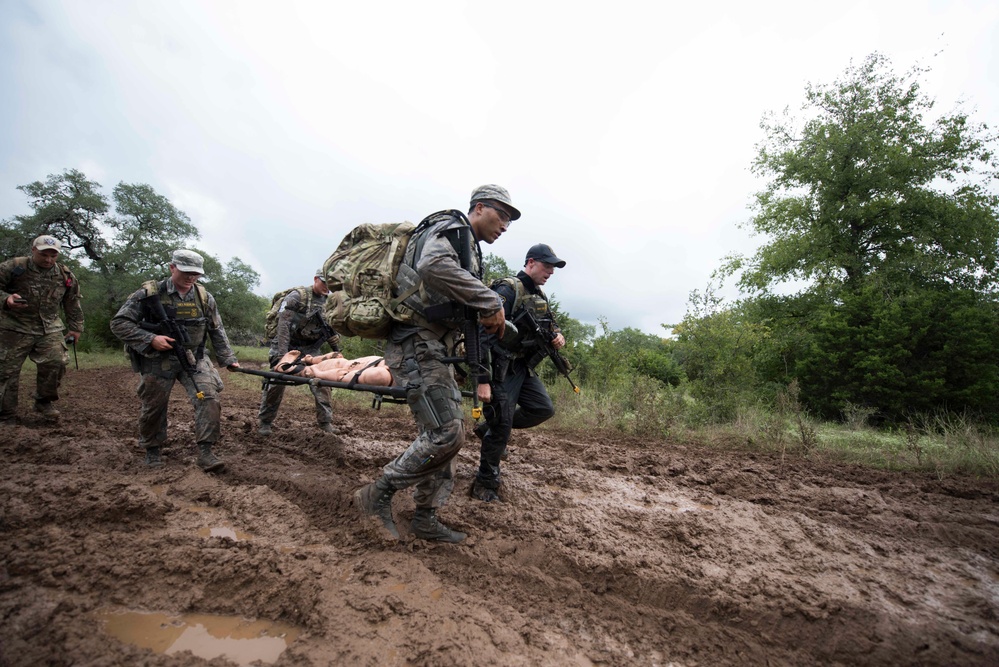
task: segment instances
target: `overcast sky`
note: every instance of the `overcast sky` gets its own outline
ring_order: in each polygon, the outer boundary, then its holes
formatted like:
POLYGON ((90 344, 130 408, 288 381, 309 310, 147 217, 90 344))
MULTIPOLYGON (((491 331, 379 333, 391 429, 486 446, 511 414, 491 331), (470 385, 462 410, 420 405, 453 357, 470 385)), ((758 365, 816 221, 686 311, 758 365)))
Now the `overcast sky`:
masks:
POLYGON ((469 193, 482 182, 506 186, 523 215, 494 245, 482 247, 518 268, 532 243, 548 242, 568 264, 549 281, 548 290, 573 317, 594 325, 603 316, 614 330, 630 326, 665 336, 661 324, 681 321, 691 289, 703 289, 725 254, 752 252, 760 241, 738 226, 749 218, 752 194, 764 186, 749 173, 765 111, 800 107, 806 82, 828 83, 875 50, 887 54, 900 74, 919 62, 934 68, 922 83, 943 111, 964 99, 976 118, 999 128, 999 1, 699 2, 448 2, 52 1, 0 0, 0 219, 30 212, 18 186, 75 167, 110 191, 118 182, 147 183, 189 215, 202 234, 199 246, 225 261, 237 255, 261 274, 260 295, 307 282, 349 229, 362 222, 416 221, 441 208, 467 209, 469 193))

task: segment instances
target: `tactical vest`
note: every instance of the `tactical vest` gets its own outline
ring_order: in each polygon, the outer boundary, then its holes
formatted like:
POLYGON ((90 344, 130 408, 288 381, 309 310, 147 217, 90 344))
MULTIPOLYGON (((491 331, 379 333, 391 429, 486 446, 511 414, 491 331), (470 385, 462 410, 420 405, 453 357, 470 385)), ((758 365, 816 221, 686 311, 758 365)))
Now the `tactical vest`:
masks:
POLYGON ((410 294, 399 304, 398 309, 404 316, 396 319, 405 322, 411 322, 441 335, 461 327, 464 321, 463 315, 455 308, 451 317, 437 318, 431 321, 424 315, 428 309, 440 309, 452 304, 450 299, 426 285, 418 275, 416 268, 426 242, 436 235, 444 236, 458 255, 461 267, 482 280, 482 255, 467 217, 459 211, 451 209, 433 214, 420 223, 421 228, 426 222, 427 227, 424 231, 418 227, 408 244, 396 277, 398 294, 410 294))
POLYGON ((290 336, 291 340, 307 343, 314 343, 324 338, 324 333, 321 325, 311 318, 313 311, 318 311, 321 317, 326 299, 325 294, 321 297, 316 296, 311 286, 296 290, 301 293, 304 288, 305 299, 299 301, 298 305, 292 309, 293 315, 290 328, 290 336))
MULTIPOLYGON (((158 293, 162 304, 168 315, 174 314, 175 321, 187 330, 189 341, 183 345, 194 352, 197 359, 202 358, 209 328, 209 324, 207 312, 207 290, 200 284, 194 283, 195 297, 194 301, 182 301, 175 291, 167 295, 166 280, 160 281, 151 280, 143 283, 142 287, 145 291, 146 297, 158 293)), ((152 322, 145 312, 142 319, 152 322)))
MULTIPOLYGON (((515 276, 511 276, 495 280, 491 285, 492 290, 503 283, 511 287, 515 294, 514 302, 510 310, 510 318, 515 319, 522 309, 527 310, 533 314, 535 318, 541 322, 551 320, 551 313, 549 304, 546 296, 541 289, 537 288, 538 294, 529 293, 522 280, 515 276)), ((503 346, 520 356, 524 354, 524 344, 529 338, 526 332, 521 332, 512 340, 504 340, 503 346)))

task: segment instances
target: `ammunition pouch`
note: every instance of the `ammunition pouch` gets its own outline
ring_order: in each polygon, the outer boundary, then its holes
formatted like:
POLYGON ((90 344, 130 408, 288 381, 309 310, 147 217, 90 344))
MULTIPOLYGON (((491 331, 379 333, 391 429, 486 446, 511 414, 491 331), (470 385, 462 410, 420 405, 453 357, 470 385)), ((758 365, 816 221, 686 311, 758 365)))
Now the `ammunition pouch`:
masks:
POLYGON ((143 370, 142 365, 142 355, 131 346, 126 344, 124 349, 129 359, 132 371, 136 373, 142 373, 143 370))

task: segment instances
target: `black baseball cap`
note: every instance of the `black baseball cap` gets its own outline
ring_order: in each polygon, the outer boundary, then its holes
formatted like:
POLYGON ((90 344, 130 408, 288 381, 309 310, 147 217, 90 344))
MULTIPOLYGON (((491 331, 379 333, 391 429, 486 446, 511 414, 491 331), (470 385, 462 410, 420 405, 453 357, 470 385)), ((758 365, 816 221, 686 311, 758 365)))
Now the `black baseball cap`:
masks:
POLYGON ((545 244, 536 244, 529 249, 525 259, 534 259, 538 261, 554 265, 558 268, 562 268, 566 266, 566 262, 557 257, 549 245, 545 244))

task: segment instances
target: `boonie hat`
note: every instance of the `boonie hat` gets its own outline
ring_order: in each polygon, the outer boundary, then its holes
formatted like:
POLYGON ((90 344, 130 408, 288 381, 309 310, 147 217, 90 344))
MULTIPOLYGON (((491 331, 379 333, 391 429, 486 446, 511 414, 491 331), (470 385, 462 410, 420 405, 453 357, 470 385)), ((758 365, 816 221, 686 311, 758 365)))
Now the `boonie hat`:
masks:
POLYGON ((492 200, 504 204, 509 210, 511 214, 511 220, 517 220, 521 217, 521 213, 513 204, 509 192, 504 188, 498 185, 492 184, 478 186, 472 193, 470 203, 473 204, 478 201, 485 200, 492 200))
POLYGON ((326 278, 324 274, 323 273, 322 268, 318 269, 315 274, 315 278, 319 278, 322 282, 326 283, 326 278))
POLYGON ((559 268, 564 268, 567 262, 557 257, 549 245, 545 244, 536 244, 529 249, 525 259, 532 259, 553 265, 559 268))
POLYGON ((171 262, 179 271, 204 274, 203 266, 204 262, 202 256, 192 250, 178 249, 173 252, 171 262))
POLYGON ((33 240, 32 247, 41 250, 52 249, 58 252, 61 252, 61 242, 54 237, 47 235, 42 235, 33 240))

